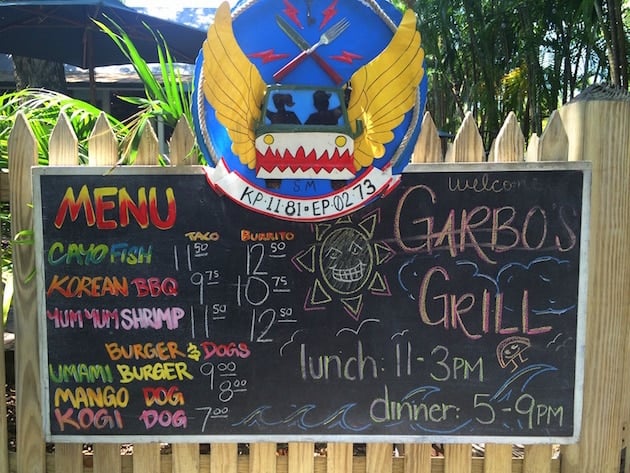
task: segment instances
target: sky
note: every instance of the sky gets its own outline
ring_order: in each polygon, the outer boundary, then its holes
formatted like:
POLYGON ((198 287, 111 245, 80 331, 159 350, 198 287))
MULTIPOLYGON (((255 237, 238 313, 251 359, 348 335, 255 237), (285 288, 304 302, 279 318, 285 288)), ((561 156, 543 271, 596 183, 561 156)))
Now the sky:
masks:
MULTIPOLYGON (((180 21, 183 17, 183 22, 191 26, 199 26, 204 27, 208 25, 211 20, 208 9, 214 9, 220 4, 222 0, 186 0, 179 2, 152 0, 122 0, 126 5, 149 15, 172 21, 180 21), (183 10, 187 10, 186 15, 182 16, 183 10)), ((234 5, 237 0, 228 0, 230 5, 234 5)))

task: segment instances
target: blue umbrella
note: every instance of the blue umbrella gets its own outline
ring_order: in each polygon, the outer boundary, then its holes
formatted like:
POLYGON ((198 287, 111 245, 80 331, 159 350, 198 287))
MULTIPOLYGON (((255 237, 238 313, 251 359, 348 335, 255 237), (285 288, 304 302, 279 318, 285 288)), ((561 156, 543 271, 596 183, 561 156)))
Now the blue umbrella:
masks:
POLYGON ((119 25, 129 36, 143 58, 147 62, 158 62, 156 39, 146 26, 163 37, 176 62, 193 64, 206 36, 205 31, 140 13, 116 0, 40 0, 6 1, 0 0, 0 52, 16 55, 50 60, 89 69, 99 66, 126 64, 130 62, 110 38, 94 23, 93 18, 110 26, 109 19, 119 25))

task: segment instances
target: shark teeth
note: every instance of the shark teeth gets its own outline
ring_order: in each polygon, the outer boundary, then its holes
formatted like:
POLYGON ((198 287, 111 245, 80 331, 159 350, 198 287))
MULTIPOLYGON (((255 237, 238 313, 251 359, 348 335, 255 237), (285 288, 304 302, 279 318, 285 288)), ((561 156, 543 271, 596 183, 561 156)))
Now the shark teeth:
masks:
POLYGON ((319 179, 342 180, 347 180, 354 177, 354 173, 348 170, 343 170, 335 169, 329 170, 321 169, 317 170, 313 169, 296 169, 287 167, 283 169, 279 167, 275 167, 269 170, 260 168, 257 173, 257 177, 265 179, 286 179, 290 178, 299 179, 319 179))
POLYGON ((353 141, 346 135, 338 133, 276 133, 262 135, 256 139, 256 158, 257 178, 304 178, 327 179, 349 179, 354 177, 355 171, 353 152, 353 141), (337 145, 339 141, 346 143, 342 146, 337 145), (272 142, 267 144, 265 139, 272 142))

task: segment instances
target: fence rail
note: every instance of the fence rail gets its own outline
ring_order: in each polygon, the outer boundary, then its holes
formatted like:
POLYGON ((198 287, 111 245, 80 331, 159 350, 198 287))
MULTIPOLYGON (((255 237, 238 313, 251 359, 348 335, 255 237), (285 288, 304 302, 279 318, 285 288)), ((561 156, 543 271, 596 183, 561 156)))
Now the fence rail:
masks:
MULTIPOLYGON (((240 454, 236 443, 213 443, 201 453, 199 444, 172 444, 166 449, 158 443, 138 444, 123 449, 119 444, 95 444, 92 452, 86 453, 82 444, 55 444, 53 453, 47 453, 42 431, 35 284, 26 277, 35 266, 32 245, 14 245, 14 274, 16 326, 17 452, 0 449, 0 472, 38 473, 42 472, 149 473, 158 472, 191 473, 203 472, 222 473, 529 473, 583 472, 629 473, 629 466, 620 467, 630 413, 630 401, 623 393, 630 385, 630 344, 626 343, 630 332, 630 188, 630 102, 596 102, 573 103, 552 115, 542 136, 530 138, 527 148, 515 116, 510 113, 487 156, 473 115, 468 114, 452 143, 442 143, 430 114, 425 114, 421 133, 414 150, 413 163, 487 162, 490 170, 493 162, 555 161, 587 159, 593 161, 593 189, 591 241, 588 316, 587 357, 583 435, 578 445, 562 448, 560 458, 553 445, 530 445, 522 448, 522 458, 515 457, 512 445, 487 444, 483 446, 483 457, 474 458, 471 444, 445 444, 443 457, 435 457, 431 444, 409 444, 399 447, 397 457, 391 443, 366 444, 365 455, 355 455, 352 443, 328 443, 323 454, 315 455, 315 443, 290 442, 279 455, 278 445, 271 443, 250 443, 247 454, 240 454)), ((19 114, 9 140, 9 173, 0 173, 0 197, 10 201, 13 237, 32 227, 30 168, 37 163, 36 143, 25 117, 19 114)), ((104 115, 100 115, 89 142, 89 165, 114 166, 119 160, 118 145, 104 115)), ((78 165, 77 140, 67 118, 61 115, 50 141, 49 164, 57 166, 78 165)), ((194 144, 194 136, 187 121, 181 120, 169 144, 171 164, 176 166, 190 164, 189 153, 194 144)), ((135 164, 157 165, 158 143, 152 128, 147 128, 143 135, 135 164)), ((7 445, 7 421, 0 407, 0 441, 7 445)), ((0 376, 5 377, 4 357, 0 357, 0 376)))

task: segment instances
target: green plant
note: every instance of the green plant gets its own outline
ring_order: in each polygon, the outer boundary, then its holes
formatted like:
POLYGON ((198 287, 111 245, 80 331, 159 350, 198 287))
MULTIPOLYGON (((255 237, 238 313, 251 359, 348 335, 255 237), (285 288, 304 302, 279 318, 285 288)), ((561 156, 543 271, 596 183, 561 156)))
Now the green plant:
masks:
MULTIPOLYGON (((95 21, 101 30, 105 32, 116 44, 130 62, 144 86, 145 97, 119 96, 121 100, 138 106, 139 111, 128 123, 130 130, 126 142, 125 151, 132 161, 139 138, 149 121, 160 120, 168 127, 174 128, 183 115, 188 119, 188 123, 192 123, 191 99, 192 101, 191 89, 185 84, 163 37, 158 32, 157 34, 147 27, 155 39, 159 59, 160 77, 156 77, 147 62, 141 57, 132 41, 120 26, 110 19, 112 28, 101 22, 95 21)), ((193 150, 197 155, 197 162, 202 163, 201 153, 197 150, 193 150)))

